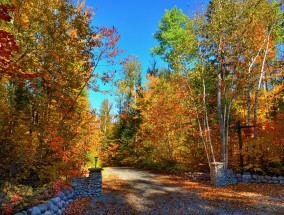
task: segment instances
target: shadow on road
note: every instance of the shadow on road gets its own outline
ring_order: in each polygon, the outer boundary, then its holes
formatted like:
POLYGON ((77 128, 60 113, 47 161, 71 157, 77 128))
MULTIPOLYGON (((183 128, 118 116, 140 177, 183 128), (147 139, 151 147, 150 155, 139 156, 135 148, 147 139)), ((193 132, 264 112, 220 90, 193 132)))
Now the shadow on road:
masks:
POLYGON ((262 203, 261 195, 249 200, 246 195, 240 195, 242 192, 235 190, 235 186, 224 188, 216 188, 211 186, 207 183, 195 182, 190 182, 179 177, 165 176, 164 178, 159 175, 145 171, 139 171, 132 168, 105 168, 104 193, 102 197, 92 200, 91 208, 88 214, 165 214, 252 214, 284 214, 284 208, 272 202, 266 210, 258 210, 253 207, 246 207, 255 202, 256 205, 262 203), (249 201, 248 204, 243 204, 249 201))

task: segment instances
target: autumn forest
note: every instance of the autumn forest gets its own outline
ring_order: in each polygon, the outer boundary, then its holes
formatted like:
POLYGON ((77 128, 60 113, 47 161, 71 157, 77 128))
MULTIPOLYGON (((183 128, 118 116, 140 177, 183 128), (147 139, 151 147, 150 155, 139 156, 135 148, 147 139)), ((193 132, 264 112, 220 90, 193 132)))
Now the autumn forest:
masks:
POLYGON ((157 24, 158 30, 152 34, 158 45, 149 48, 153 58, 147 71, 143 71, 139 56, 129 56, 123 60, 117 61, 124 48, 116 46, 121 36, 115 27, 91 26, 91 20, 97 16, 81 1, 35 0, 0 0, 0 189, 11 190, 11 183, 16 184, 19 192, 29 186, 40 188, 46 186, 55 190, 59 182, 64 184, 69 177, 84 175, 88 167, 94 166, 94 155, 99 157, 99 166, 127 166, 172 172, 192 171, 209 172, 211 162, 220 161, 235 172, 248 172, 262 174, 284 175, 284 73, 283 46, 284 26, 282 1, 254 0, 211 1, 206 9, 190 16, 176 7, 166 11, 157 24), (100 85, 110 83, 115 92, 116 104, 107 99, 103 101, 98 110, 91 110, 88 95, 89 91, 101 92, 100 85), (100 62, 120 65, 121 71, 100 71, 98 66, 100 62), (162 60, 167 67, 159 66, 156 58, 162 60))

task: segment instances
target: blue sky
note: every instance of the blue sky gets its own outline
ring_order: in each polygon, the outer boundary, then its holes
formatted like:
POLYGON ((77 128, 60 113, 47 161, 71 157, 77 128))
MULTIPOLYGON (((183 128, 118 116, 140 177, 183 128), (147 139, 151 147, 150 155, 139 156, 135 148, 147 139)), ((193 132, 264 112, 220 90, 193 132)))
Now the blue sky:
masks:
MULTIPOLYGON (((158 45, 152 35, 158 30, 158 22, 164 14, 165 10, 169 10, 176 6, 180 9, 182 9, 184 13, 192 17, 196 10, 201 9, 203 5, 207 5, 210 0, 86 0, 86 6, 92 7, 96 12, 93 18, 92 25, 95 26, 101 26, 103 25, 109 27, 116 26, 121 37, 118 44, 119 48, 125 50, 123 54, 118 58, 122 59, 129 55, 137 56, 142 64, 143 71, 145 72, 150 65, 150 61, 152 58, 149 51, 153 46, 158 45)), ((115 103, 115 98, 113 94, 114 90, 113 88, 110 94, 103 94, 89 91, 89 97, 91 108, 99 110, 100 105, 104 98, 108 98, 113 103, 115 103)), ((98 67, 97 70, 104 70, 108 68, 102 63, 103 65, 98 67)), ((164 65, 161 61, 158 65, 164 65)), ((114 87, 108 86, 110 89, 114 87)), ((118 67, 117 70, 122 69, 118 67)))

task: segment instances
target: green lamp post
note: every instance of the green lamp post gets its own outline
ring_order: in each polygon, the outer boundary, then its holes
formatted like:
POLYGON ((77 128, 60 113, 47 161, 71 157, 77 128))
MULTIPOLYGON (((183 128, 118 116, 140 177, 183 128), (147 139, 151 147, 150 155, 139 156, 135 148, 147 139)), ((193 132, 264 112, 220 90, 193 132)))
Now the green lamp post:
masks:
POLYGON ((94 157, 95 161, 95 169, 97 166, 98 156, 96 156, 94 157))

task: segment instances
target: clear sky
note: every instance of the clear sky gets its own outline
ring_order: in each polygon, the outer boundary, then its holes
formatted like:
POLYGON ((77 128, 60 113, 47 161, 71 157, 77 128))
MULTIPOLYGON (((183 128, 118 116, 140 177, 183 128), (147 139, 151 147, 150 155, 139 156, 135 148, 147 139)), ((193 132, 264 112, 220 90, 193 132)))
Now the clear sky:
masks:
MULTIPOLYGON (((92 7, 96 12, 93 18, 92 25, 95 26, 101 26, 103 25, 109 27, 116 26, 121 37, 117 47, 126 51, 119 57, 122 59, 129 55, 137 56, 142 64, 143 71, 145 72, 150 65, 150 61, 152 58, 149 50, 157 44, 152 35, 158 30, 158 22, 164 14, 166 9, 169 10, 176 6, 180 9, 182 9, 184 13, 192 17, 196 10, 199 10, 208 4, 209 0, 86 0, 86 6, 92 7)), ((115 99, 113 95, 97 93, 89 91, 89 97, 91 108, 99 110, 100 105, 104 98, 108 98, 111 102, 115 103, 115 99)), ((106 69, 106 66, 98 66, 98 70, 106 69)), ((117 68, 115 69, 119 70, 122 68, 117 68)))

